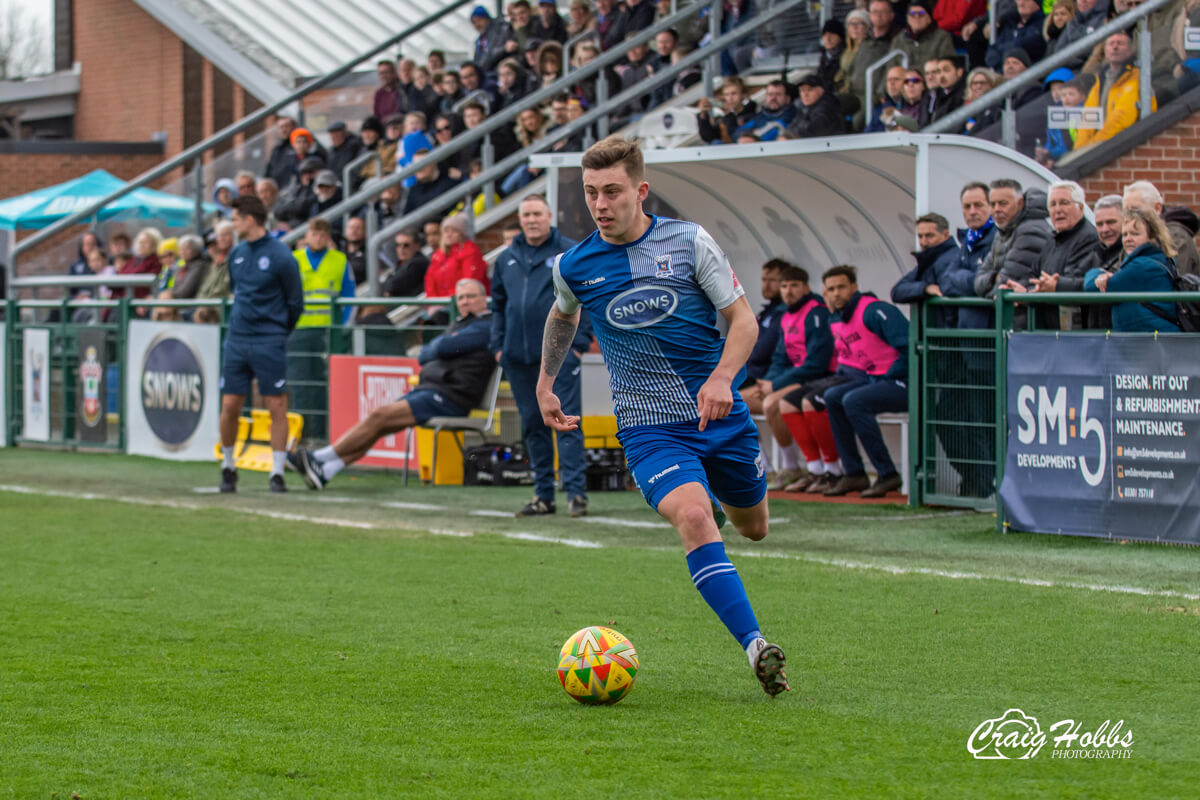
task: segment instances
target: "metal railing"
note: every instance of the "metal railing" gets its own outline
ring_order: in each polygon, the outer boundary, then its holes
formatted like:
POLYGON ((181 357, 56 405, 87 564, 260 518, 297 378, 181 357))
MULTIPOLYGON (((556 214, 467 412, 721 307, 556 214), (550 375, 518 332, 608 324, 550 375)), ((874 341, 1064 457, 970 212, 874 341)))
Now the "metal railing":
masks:
POLYGON ((865 86, 866 92, 865 118, 867 125, 871 124, 875 102, 874 78, 877 70, 899 55, 901 65, 906 68, 910 65, 908 55, 904 50, 894 49, 868 66, 866 73, 866 82, 865 86))
POLYGON ((352 71, 359 64, 394 46, 431 24, 461 8, 471 4, 475 0, 451 0, 447 4, 367 51, 357 55, 331 72, 309 81, 285 97, 233 123, 157 166, 143 173, 111 193, 16 244, 12 249, 9 267, 9 280, 16 278, 16 267, 19 256, 61 232, 90 218, 109 204, 132 191, 190 163, 199 169, 202 156, 216 146, 264 121, 272 115, 310 93, 326 86, 352 71))
MULTIPOLYGON (((508 156, 477 177, 454 187, 418 209, 391 222, 368 242, 367 252, 368 266, 377 262, 378 248, 388 237, 437 211, 454 206, 460 200, 470 198, 492 180, 524 163, 530 155, 549 149, 555 143, 587 128, 594 122, 607 117, 612 108, 618 108, 710 57, 712 52, 719 52, 742 37, 790 10, 803 4, 808 0, 789 0, 718 37, 704 48, 695 51, 667 69, 657 73, 610 99, 607 104, 599 104, 574 121, 558 127, 531 145, 508 156)), ((406 172, 410 174, 428 163, 422 160, 397 173, 385 182, 360 195, 369 194, 398 181, 406 172)), ((425 157, 434 160, 442 147, 425 157)), ((580 72, 597 64, 598 59, 583 67, 580 72)), ((443 147, 454 153, 453 141, 443 147)), ((336 206, 324 213, 334 214, 339 211, 336 206)), ((553 92, 553 85, 542 91, 553 92)), ((668 16, 663 23, 672 21, 668 16)))
POLYGON ((1151 0, 1121 15, 1052 56, 1038 61, 1015 78, 1007 81, 954 112, 922 129, 926 133, 959 133, 968 119, 986 109, 1002 103, 1002 144, 1013 149, 1016 145, 1016 124, 1012 102, 1015 95, 1033 85, 1040 86, 1044 77, 1054 70, 1089 54, 1096 44, 1103 41, 1111 34, 1128 29, 1134 22, 1139 24, 1139 45, 1137 55, 1139 74, 1139 118, 1144 118, 1151 113, 1153 93, 1152 87, 1150 34, 1145 19, 1151 14, 1171 4, 1176 0, 1151 0))

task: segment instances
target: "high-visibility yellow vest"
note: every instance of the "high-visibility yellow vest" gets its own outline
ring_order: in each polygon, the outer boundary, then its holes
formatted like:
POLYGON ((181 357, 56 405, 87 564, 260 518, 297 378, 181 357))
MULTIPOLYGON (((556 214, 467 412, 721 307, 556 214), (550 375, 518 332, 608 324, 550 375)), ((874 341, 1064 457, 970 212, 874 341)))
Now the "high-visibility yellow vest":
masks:
POLYGON ((293 252, 301 273, 305 308, 297 324, 297 328, 316 327, 329 327, 332 321, 331 306, 328 302, 341 294, 342 283, 347 269, 347 256, 338 250, 328 249, 315 270, 310 263, 306 249, 302 248, 293 252))

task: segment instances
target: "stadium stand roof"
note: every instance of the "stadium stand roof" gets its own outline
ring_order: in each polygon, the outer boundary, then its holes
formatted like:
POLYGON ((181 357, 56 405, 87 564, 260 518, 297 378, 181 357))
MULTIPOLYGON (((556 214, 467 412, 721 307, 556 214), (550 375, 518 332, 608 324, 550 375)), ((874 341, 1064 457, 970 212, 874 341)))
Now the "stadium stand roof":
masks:
MULTIPOLYGON (((424 18, 430 11, 429 5, 415 0, 346 0, 332 5, 324 0, 258 0, 248 3, 235 0, 134 0, 141 7, 227 75, 265 103, 281 98, 304 79, 328 73, 349 59, 424 18)), ((468 17, 470 7, 464 7, 410 38, 403 46, 406 55, 419 55, 436 48, 451 53, 471 53, 475 34, 468 17)))
MULTIPOLYGON (((704 225, 726 252, 752 303, 761 301, 758 266, 772 257, 786 258, 819 275, 826 267, 846 263, 859 267, 860 286, 886 299, 898 278, 914 267, 915 218, 932 210, 945 216, 953 229, 963 225, 958 191, 968 182, 1014 177, 1026 187, 1044 188, 1057 177, 1037 163, 998 144, 957 135, 886 133, 754 144, 648 150, 644 153, 652 200, 660 201, 660 213, 673 213, 704 225)), ((531 165, 561 170, 549 198, 557 204, 559 225, 567 235, 582 238, 593 229, 582 198, 577 169, 581 154, 534 155, 531 165)))

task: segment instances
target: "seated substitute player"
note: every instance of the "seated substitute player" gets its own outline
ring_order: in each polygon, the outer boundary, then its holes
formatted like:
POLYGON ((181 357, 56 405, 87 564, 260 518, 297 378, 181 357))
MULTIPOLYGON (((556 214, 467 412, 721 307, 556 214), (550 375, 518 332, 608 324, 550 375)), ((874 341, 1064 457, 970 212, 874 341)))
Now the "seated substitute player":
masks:
POLYGON ((455 300, 459 317, 446 331, 423 347, 418 359, 422 367, 418 385, 401 399, 375 410, 348 431, 333 444, 317 450, 298 449, 288 455, 288 464, 303 476, 310 489, 321 490, 346 466, 362 458, 379 438, 422 424, 432 417, 465 416, 480 403, 496 364, 488 345, 492 325, 486 292, 482 283, 474 279, 461 279, 455 286, 455 300))
POLYGON ((858 291, 856 267, 841 265, 827 270, 823 276, 827 298, 833 310, 832 327, 838 359, 838 374, 850 379, 827 389, 823 397, 845 475, 825 495, 837 496, 859 490, 862 497, 881 497, 902 486, 902 481, 884 442, 876 417, 880 413, 907 411, 908 404, 907 377, 908 321, 894 305, 858 291), (877 481, 869 484, 855 436, 861 441, 877 471, 877 481))
POLYGON ((577 428, 580 417, 565 415, 552 387, 574 339, 582 307, 588 310, 610 374, 618 431, 630 469, 647 501, 679 531, 694 585, 745 650, 758 681, 772 697, 787 689, 784 651, 763 639, 740 577, 726 555, 719 528, 726 514, 744 537, 757 541, 767 536, 768 518, 764 464, 756 427, 741 397, 731 388, 742 381, 743 367, 756 339, 757 321, 727 260, 711 236, 695 223, 647 215, 642 208, 649 191, 639 144, 611 136, 588 149, 582 160, 585 199, 598 230, 554 261, 554 277, 557 299, 548 316, 543 341, 543 363, 536 393, 547 425, 564 432, 577 428), (729 336, 723 340, 715 323, 718 309, 729 323, 729 336))
POLYGON ((232 206, 233 223, 241 241, 228 255, 229 285, 234 297, 227 336, 223 346, 221 386, 220 433, 222 460, 222 476, 219 490, 223 493, 235 493, 238 475, 235 465, 234 453, 240 413, 254 378, 271 417, 270 440, 273 453, 273 466, 269 479, 270 492, 287 492, 283 474, 286 456, 287 420, 287 391, 286 368, 288 336, 296 326, 304 308, 301 278, 297 263, 288 247, 265 232, 267 211, 261 200, 252 195, 234 199, 232 206))
MULTIPOLYGON (((783 454, 790 454, 797 443, 807 462, 808 475, 819 477, 826 472, 820 450, 811 436, 793 437, 784 415, 798 413, 799 409, 786 401, 787 397, 803 390, 804 384, 831 374, 836 364, 829 312, 823 300, 811 292, 807 270, 790 264, 780 272, 780 287, 785 309, 780 322, 780 333, 768 372, 759 385, 764 397, 763 407, 769 426, 783 454)), ((805 477, 793 460, 777 477, 777 486, 783 489, 805 477)))

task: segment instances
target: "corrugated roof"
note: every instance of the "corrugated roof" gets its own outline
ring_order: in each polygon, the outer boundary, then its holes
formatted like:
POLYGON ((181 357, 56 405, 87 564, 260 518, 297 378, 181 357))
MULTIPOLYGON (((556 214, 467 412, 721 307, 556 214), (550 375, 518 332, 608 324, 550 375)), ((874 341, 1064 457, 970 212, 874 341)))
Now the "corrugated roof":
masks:
MULTIPOLYGON (((304 79, 326 74, 349 59, 368 50, 403 29, 417 23, 438 7, 435 3, 406 0, 246 0, 135 0, 139 5, 215 65, 262 100, 269 101, 281 97, 304 79)), ((469 21, 470 6, 465 6, 406 40, 400 48, 405 55, 423 60, 429 49, 441 49, 449 53, 471 54, 475 33, 469 21)))

